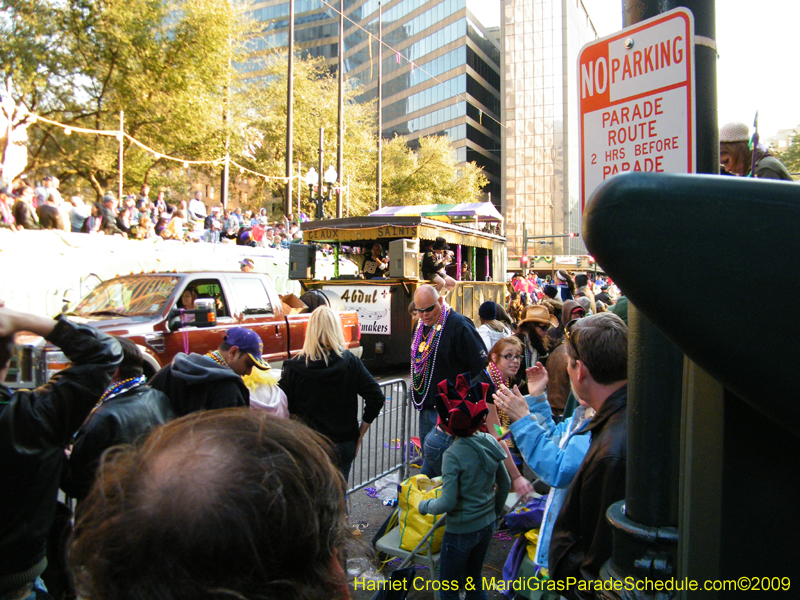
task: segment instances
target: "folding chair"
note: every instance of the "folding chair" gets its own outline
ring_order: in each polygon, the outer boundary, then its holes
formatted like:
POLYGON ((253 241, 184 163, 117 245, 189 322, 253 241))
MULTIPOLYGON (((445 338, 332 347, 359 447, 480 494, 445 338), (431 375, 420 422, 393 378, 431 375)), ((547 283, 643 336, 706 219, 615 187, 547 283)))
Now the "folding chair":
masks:
MULTIPOLYGON (((429 576, 431 581, 438 580, 438 566, 441 552, 432 553, 432 541, 435 530, 444 525, 446 515, 441 515, 411 552, 400 547, 400 527, 395 527, 375 543, 376 550, 392 556, 404 559, 398 570, 412 564, 424 565, 429 567, 429 576), (420 550, 424 550, 424 554, 420 554, 420 550)), ((434 589, 434 599, 439 597, 434 589)))

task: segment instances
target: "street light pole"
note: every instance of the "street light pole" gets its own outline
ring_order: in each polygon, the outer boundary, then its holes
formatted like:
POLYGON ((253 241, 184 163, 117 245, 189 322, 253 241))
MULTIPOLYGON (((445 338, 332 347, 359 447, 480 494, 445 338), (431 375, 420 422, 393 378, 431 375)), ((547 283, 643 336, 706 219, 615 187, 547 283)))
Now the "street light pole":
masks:
POLYGON ((336 197, 336 218, 342 218, 342 189, 343 167, 344 122, 344 99, 343 95, 344 75, 344 2, 340 2, 339 10, 338 73, 338 112, 337 135, 337 168, 339 185, 336 197))
MULTIPOLYGON (((291 213, 292 197, 293 141, 293 82, 294 62, 293 57, 295 30, 294 21, 295 13, 294 0, 289 0, 289 28, 288 61, 287 86, 287 117, 286 152, 285 174, 287 179, 286 186, 286 199, 284 208, 286 217, 291 213)), ((299 196, 300 181, 298 179, 298 198, 299 196)), ((299 217, 299 206, 298 208, 298 219, 299 217)))
POLYGON ((309 188, 310 200, 316 206, 315 215, 315 219, 322 219, 325 217, 324 210, 324 203, 331 198, 333 188, 337 181, 338 174, 333 166, 329 166, 328 170, 323 174, 321 170, 323 166, 322 152, 320 152, 319 174, 313 167, 309 169, 305 177, 305 181, 309 188), (316 197, 314 196, 313 189, 315 182, 318 184, 318 192, 316 197), (323 177, 325 185, 327 183, 327 195, 323 184, 323 177))
MULTIPOLYGON (((323 198, 323 168, 324 160, 323 162, 324 146, 324 128, 319 128, 318 176, 318 198, 323 198)), ((324 217, 324 212, 321 207, 322 207, 321 202, 325 202, 323 199, 320 203, 317 213, 317 218, 321 218, 324 217), (322 212, 322 215, 318 214, 322 212)))
POLYGON ((377 210, 382 209, 382 4, 379 0, 378 7, 378 69, 377 92, 377 160, 376 183, 376 188, 377 210))
MULTIPOLYGON (((124 146, 123 144, 124 140, 124 112, 121 110, 119 114, 119 132, 117 136, 118 140, 118 168, 119 172, 118 183, 118 199, 121 201, 123 193, 123 168, 124 146)), ((9 113, 9 131, 8 144, 11 144, 11 113, 9 113)))

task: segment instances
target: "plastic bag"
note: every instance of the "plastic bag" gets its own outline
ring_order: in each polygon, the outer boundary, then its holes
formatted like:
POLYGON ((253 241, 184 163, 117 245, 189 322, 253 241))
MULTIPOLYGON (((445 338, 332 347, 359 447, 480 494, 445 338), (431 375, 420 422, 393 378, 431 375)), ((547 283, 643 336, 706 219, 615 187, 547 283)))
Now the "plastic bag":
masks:
MULTIPOLYGON (((423 499, 438 498, 441 494, 441 480, 433 481, 426 476, 419 474, 411 477, 402 483, 398 500, 400 536, 400 548, 411 552, 416 547, 423 537, 432 527, 437 515, 420 515, 418 507, 423 499)), ((444 534, 444 528, 440 527, 434 532, 431 551, 435 553, 440 550, 444 534)))
POLYGON ((543 497, 539 498, 532 498, 528 500, 525 506, 519 508, 513 512, 506 515, 505 519, 509 529, 509 533, 514 534, 522 533, 540 527, 542 520, 546 503, 546 498, 543 497))

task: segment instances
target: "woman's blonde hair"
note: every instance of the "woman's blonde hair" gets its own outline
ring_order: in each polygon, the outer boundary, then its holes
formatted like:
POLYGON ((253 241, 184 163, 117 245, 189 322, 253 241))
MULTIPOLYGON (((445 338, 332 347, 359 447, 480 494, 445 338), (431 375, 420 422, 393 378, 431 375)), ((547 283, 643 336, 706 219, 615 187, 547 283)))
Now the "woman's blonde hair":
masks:
POLYGON ((326 366, 331 352, 341 357, 346 347, 340 320, 334 311, 326 306, 320 306, 312 312, 309 322, 301 355, 305 357, 306 365, 310 361, 324 360, 326 366))

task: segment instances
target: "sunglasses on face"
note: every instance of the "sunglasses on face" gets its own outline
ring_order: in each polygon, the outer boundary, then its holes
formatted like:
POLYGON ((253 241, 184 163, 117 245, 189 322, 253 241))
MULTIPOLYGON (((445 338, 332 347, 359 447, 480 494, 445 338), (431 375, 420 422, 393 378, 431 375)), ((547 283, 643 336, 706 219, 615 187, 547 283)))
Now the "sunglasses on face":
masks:
POLYGON ((432 312, 436 307, 438 303, 438 302, 426 308, 418 309, 418 312, 426 314, 432 312))
POLYGON ((573 326, 579 319, 576 318, 567 323, 565 327, 565 337, 566 341, 570 344, 574 351, 576 360, 582 360, 579 352, 578 347, 575 341, 572 337, 571 330, 573 326))
POLYGON ((548 324, 537 324, 536 327, 537 328, 542 331, 546 331, 550 329, 550 325, 548 324))

